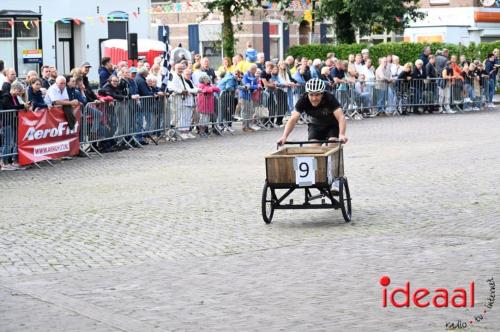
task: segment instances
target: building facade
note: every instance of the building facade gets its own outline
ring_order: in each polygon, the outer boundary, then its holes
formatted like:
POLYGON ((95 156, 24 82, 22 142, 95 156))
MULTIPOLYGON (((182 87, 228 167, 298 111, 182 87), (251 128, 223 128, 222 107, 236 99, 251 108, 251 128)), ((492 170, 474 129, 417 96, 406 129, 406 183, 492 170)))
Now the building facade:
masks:
MULTIPOLYGON (((332 37, 329 33, 331 25, 324 23, 316 22, 314 34, 311 28, 312 24, 311 4, 306 1, 292 1, 290 8, 295 18, 292 20, 286 17, 272 4, 265 8, 257 8, 252 15, 248 12, 233 20, 234 26, 241 24, 241 29, 234 34, 237 41, 235 49, 237 53, 244 53, 247 42, 252 42, 254 48, 265 53, 267 59, 282 59, 290 46, 300 44, 307 44, 311 42, 330 42, 332 37)), ((168 42, 175 47, 180 44, 191 51, 210 58, 214 65, 219 64, 223 56, 221 40, 222 22, 222 15, 218 13, 211 14, 202 20, 202 16, 206 13, 204 1, 183 1, 173 4, 169 2, 152 0, 151 18, 152 22, 152 34, 157 33, 160 41, 164 32, 168 34, 168 42)))
POLYGON ((471 42, 488 42, 500 40, 500 0, 422 0, 420 5, 426 16, 423 20, 413 22, 409 28, 405 29, 404 36, 404 40, 410 42, 444 42, 467 45, 471 42))
POLYGON ((97 68, 100 62, 101 51, 100 42, 109 39, 126 39, 129 33, 138 33, 138 38, 150 38, 150 11, 151 5, 149 0, 123 1, 54 1, 48 0, 32 1, 2 0, 0 10, 0 59, 4 60, 6 67, 15 67, 19 76, 23 78, 29 70, 39 70, 41 64, 55 65, 60 73, 68 73, 73 68, 85 61, 90 62, 94 67, 90 74, 92 80, 97 79, 97 68), (39 62, 37 56, 42 57, 39 62))

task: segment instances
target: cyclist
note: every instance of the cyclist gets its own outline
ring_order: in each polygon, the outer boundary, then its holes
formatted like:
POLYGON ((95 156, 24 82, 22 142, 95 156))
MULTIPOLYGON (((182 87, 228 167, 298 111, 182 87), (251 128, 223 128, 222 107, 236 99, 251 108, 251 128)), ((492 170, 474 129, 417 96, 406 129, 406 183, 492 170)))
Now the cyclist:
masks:
POLYGON ((308 141, 338 139, 347 144, 348 139, 345 135, 346 129, 346 120, 342 110, 338 101, 333 94, 325 91, 325 83, 319 79, 315 78, 308 81, 305 87, 306 93, 302 95, 295 105, 295 109, 292 114, 285 127, 283 135, 277 143, 283 145, 286 140, 295 127, 300 118, 301 114, 305 113, 309 116, 308 131, 308 141))

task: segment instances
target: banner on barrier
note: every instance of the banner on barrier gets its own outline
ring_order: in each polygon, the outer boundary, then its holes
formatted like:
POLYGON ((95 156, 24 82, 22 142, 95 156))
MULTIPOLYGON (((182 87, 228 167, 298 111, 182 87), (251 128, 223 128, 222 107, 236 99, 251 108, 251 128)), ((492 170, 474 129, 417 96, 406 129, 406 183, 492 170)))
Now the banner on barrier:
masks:
POLYGON ((76 119, 75 125, 71 128, 68 122, 63 109, 59 107, 54 107, 34 112, 26 111, 22 111, 18 113, 18 153, 20 165, 26 165, 41 161, 64 157, 78 155, 80 144, 79 138, 81 113, 80 107, 74 108, 73 113, 76 119))

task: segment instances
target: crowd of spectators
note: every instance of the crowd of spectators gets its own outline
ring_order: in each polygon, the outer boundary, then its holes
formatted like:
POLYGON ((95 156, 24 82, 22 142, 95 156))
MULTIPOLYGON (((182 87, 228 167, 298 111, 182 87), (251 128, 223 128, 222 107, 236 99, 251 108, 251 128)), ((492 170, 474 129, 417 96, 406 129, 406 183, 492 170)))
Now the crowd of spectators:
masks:
MULTIPOLYGON (((492 106, 499 66, 499 53, 498 48, 483 61, 452 55, 445 48, 432 55, 430 47, 426 47, 414 63, 401 64, 398 55, 393 55, 372 59, 367 48, 359 54, 350 54, 346 60, 338 59, 332 52, 324 59, 312 59, 288 56, 285 60, 266 61, 264 53, 258 53, 249 42, 245 52, 223 60, 221 66, 215 70, 208 59, 194 53, 192 59, 166 65, 162 57, 156 57, 153 64, 140 59, 135 66, 129 66, 128 60, 113 64, 109 57, 102 58, 98 72, 100 86, 92 88, 88 76, 93 65, 86 61, 69 73, 60 74, 54 66, 42 65, 40 77, 36 71, 30 71, 23 80, 18 79, 13 68, 4 68, 0 59, 0 109, 37 110, 53 105, 70 106, 126 101, 139 107, 141 97, 168 98, 174 113, 168 126, 176 127, 182 139, 219 134, 224 131, 233 132, 232 122, 241 119, 244 132, 258 131, 263 125, 272 127, 283 126, 283 120, 293 109, 296 101, 303 92, 305 83, 313 77, 324 81, 331 92, 335 94, 344 108, 358 108, 364 116, 388 115, 398 111, 402 114, 432 112, 454 113, 453 106, 477 110, 483 101, 488 108, 492 106), (266 121, 255 121, 257 115, 266 121)), ((3 170, 21 169, 13 156, 5 156, 16 150, 14 133, 15 115, 9 119, 5 113, 0 116, 0 144, 3 157, 1 164, 3 170)), ((145 109, 135 112, 132 122, 136 133, 132 144, 150 144, 153 134, 159 136, 161 132, 148 131, 154 118, 145 109)), ((90 135, 102 133, 103 127, 110 126, 110 119, 97 107, 88 107, 87 111, 94 120, 91 125, 90 135)), ((111 139, 94 144, 94 148, 106 152, 130 147, 111 139)), ((159 116, 157 120, 163 122, 163 117, 159 116)))

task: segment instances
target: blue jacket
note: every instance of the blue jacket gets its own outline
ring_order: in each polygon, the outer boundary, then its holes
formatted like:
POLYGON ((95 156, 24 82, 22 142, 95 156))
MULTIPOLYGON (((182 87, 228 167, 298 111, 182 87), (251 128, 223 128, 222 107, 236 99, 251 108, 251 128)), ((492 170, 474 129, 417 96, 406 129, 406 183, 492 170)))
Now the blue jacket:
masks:
POLYGON ((137 95, 138 93, 138 88, 137 83, 136 81, 132 79, 129 79, 127 80, 129 92, 129 97, 133 95, 137 95))
POLYGON ((494 66, 495 64, 495 60, 492 61, 486 60, 485 65, 485 70, 488 74, 490 79, 495 79, 498 72, 498 68, 497 70, 494 66))
POLYGON ((85 104, 86 102, 86 97, 82 96, 82 94, 77 89, 73 88, 68 88, 67 86, 67 91, 69 99, 72 100, 78 100, 80 103, 85 104))
POLYGON ((99 87, 103 88, 102 87, 107 83, 107 81, 112 74, 114 74, 114 72, 110 72, 107 68, 103 67, 100 67, 98 70, 99 78, 100 82, 99 87))
POLYGON ((248 72, 244 74, 243 79, 242 81, 243 85, 247 87, 247 89, 240 89, 240 92, 239 97, 245 100, 251 100, 252 93, 259 87, 257 79, 255 76, 251 76, 248 72))
POLYGON ((48 106, 45 102, 41 91, 35 92, 37 93, 33 92, 31 85, 28 88, 28 100, 32 102, 32 105, 33 109, 40 108, 47 108, 48 106))
POLYGON ((239 84, 235 77, 232 73, 227 73, 218 84, 219 89, 222 91, 235 91, 239 85, 239 84))
POLYGON ((151 89, 150 90, 148 86, 147 85, 146 79, 141 75, 139 73, 136 77, 135 81, 137 85, 138 93, 141 96, 153 96, 154 94, 151 89))

